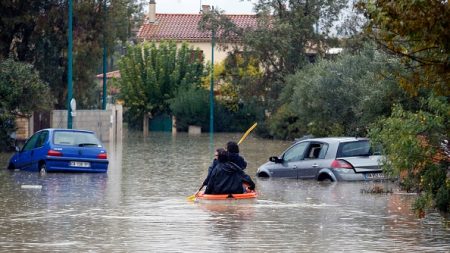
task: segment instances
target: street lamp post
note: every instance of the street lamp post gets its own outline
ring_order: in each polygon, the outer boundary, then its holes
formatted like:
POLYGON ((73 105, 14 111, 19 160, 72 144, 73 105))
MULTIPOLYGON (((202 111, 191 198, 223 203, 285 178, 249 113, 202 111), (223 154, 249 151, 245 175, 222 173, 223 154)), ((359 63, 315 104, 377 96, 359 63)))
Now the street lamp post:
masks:
MULTIPOLYGON (((107 89, 107 79, 106 75, 107 69, 107 55, 106 36, 106 29, 102 29, 104 30, 103 39, 103 88, 102 105, 102 109, 105 110, 106 110, 106 101, 107 95, 106 97, 107 89)), ((106 26, 107 16, 106 18, 107 12, 106 0, 104 3, 104 13, 105 11, 104 18, 104 26, 106 26)))
POLYGON ((212 48, 211 53, 211 65, 210 86, 210 153, 212 157, 214 153, 214 146, 213 142, 214 142, 213 136, 214 128, 214 56, 215 36, 215 29, 213 29, 212 32, 212 37, 211 44, 212 48))
POLYGON ((68 123, 67 127, 68 129, 72 129, 72 114, 71 103, 73 95, 72 94, 73 85, 72 82, 72 49, 73 47, 72 42, 73 44, 72 37, 72 11, 73 7, 72 0, 69 0, 68 3, 69 4, 68 9, 68 72, 67 76, 68 80, 68 86, 67 107, 68 123))

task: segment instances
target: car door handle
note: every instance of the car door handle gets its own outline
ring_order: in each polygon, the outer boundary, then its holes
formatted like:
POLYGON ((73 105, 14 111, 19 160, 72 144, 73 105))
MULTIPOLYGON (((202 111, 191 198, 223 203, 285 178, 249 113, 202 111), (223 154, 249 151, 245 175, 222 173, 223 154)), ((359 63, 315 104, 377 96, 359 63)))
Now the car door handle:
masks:
POLYGON ((314 168, 318 167, 318 164, 313 164, 312 167, 314 168))
POLYGON ((295 164, 292 169, 297 169, 297 166, 295 164))

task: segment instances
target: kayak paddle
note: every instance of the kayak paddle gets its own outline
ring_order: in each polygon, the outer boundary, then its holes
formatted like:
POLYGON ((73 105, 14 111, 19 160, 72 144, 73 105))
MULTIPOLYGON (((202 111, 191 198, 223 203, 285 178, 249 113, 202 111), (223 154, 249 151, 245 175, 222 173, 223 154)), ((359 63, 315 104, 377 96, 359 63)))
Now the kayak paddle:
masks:
POLYGON ((196 193, 186 198, 190 201, 194 201, 196 197, 203 187, 203 184, 196 193))
MULTIPOLYGON (((241 138, 237 144, 241 144, 250 133, 257 125, 256 121, 244 134, 241 138)), ((203 184, 196 193, 186 198, 190 201, 194 201, 196 197, 200 191, 203 187, 203 184)))
POLYGON ((257 125, 256 121, 245 133, 240 140, 239 139, 238 145, 242 143, 243 141, 250 133, 257 125))

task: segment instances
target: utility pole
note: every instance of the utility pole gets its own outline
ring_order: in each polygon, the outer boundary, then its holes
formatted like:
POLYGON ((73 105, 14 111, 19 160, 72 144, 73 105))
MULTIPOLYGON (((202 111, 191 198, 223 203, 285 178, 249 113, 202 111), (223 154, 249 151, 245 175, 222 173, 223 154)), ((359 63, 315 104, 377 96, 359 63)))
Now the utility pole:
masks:
POLYGON ((211 53, 211 63, 210 84, 210 153, 212 157, 214 153, 214 140, 213 136, 214 128, 214 57, 215 37, 215 28, 213 28, 212 31, 212 35, 211 44, 212 48, 211 53))
POLYGON ((106 78, 107 70, 107 54, 106 35, 106 28, 105 30, 107 19, 107 7, 106 3, 107 1, 105 0, 104 3, 104 20, 103 39, 103 87, 102 106, 102 110, 106 110, 107 89, 107 76, 106 78))
POLYGON ((72 13, 73 5, 72 0, 69 0, 68 3, 69 4, 68 9, 68 62, 68 88, 67 107, 68 123, 67 127, 68 129, 72 129, 72 114, 71 103, 73 95, 72 92, 73 88, 72 79, 72 50, 73 46, 72 35, 72 13))

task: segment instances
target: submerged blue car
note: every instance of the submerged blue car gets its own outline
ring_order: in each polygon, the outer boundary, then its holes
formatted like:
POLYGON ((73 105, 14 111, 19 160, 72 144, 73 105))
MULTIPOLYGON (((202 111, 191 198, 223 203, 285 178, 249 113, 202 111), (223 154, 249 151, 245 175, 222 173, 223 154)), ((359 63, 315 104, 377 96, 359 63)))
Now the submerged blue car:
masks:
POLYGON ((42 174, 49 172, 98 172, 102 173, 107 172, 108 165, 107 152, 93 131, 69 129, 55 129, 44 129, 37 132, 30 137, 21 149, 16 146, 16 153, 9 159, 8 169, 12 170, 17 169, 31 171, 38 171, 42 174))

